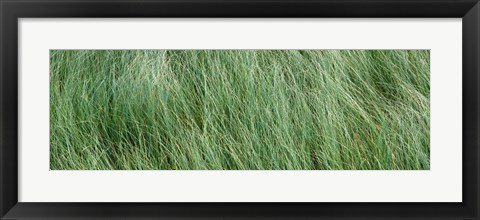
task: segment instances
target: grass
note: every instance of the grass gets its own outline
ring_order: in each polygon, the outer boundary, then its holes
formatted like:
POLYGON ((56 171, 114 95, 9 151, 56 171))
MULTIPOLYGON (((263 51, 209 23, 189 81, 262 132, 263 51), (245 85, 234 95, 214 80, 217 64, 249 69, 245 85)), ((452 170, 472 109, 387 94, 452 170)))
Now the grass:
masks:
POLYGON ((322 170, 419 170, 430 169, 430 135, 429 78, 430 54, 428 50, 185 50, 130 50, 51 50, 50 58, 50 168, 54 170, 322 170))

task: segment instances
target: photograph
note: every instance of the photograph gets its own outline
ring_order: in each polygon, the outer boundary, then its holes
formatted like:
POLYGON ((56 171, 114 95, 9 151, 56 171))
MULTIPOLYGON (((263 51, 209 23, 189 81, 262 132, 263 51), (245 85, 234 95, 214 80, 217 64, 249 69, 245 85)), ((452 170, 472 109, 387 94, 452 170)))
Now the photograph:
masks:
POLYGON ((242 1, 236 0, 123 0, 119 1, 67 0, 0 0, 0 205, 0 220, 27 219, 126 219, 163 219, 328 220, 360 220, 364 219, 407 220, 461 219, 480 220, 480 9, 480 0, 309 0, 305 1, 285 0, 242 1))
POLYGON ((430 50, 252 50, 227 50, 50 50, 49 60, 50 134, 50 170, 430 170, 430 50))

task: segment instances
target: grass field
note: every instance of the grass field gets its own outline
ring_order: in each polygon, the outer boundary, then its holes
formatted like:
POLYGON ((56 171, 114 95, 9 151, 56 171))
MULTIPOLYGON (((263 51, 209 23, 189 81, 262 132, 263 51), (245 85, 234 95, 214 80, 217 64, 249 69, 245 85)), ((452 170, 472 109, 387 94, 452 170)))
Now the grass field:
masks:
POLYGON ((144 50, 133 51, 51 50, 50 58, 50 168, 54 170, 272 170, 419 170, 430 169, 430 76, 430 54, 428 50, 389 50, 379 51, 357 50, 144 50))

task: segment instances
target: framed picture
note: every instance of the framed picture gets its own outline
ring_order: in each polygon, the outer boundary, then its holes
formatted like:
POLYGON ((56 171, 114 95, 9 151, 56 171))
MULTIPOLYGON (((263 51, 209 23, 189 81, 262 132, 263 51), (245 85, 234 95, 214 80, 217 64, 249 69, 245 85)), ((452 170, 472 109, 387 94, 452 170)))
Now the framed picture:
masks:
POLYGON ((324 219, 479 219, 479 153, 478 149, 479 39, 480 6, 477 0, 418 0, 406 1, 386 0, 370 1, 354 0, 274 0, 270 1, 200 0, 91 1, 87 0, 1 0, 1 22, 0 207, 1 219, 324 219))

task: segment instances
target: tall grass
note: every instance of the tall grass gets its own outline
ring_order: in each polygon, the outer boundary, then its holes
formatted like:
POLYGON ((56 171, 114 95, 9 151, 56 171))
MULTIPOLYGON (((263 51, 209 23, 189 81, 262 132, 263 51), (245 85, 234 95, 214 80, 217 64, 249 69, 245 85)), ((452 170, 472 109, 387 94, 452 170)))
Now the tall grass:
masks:
POLYGON ((408 170, 429 169, 429 133, 430 121, 429 94, 429 51, 423 50, 223 50, 141 50, 132 51, 105 50, 51 50, 50 55, 50 165, 53 170, 108 170, 112 169, 139 170, 349 170, 408 170))

